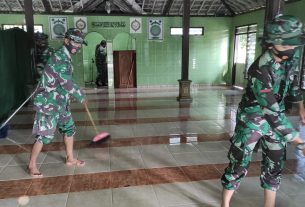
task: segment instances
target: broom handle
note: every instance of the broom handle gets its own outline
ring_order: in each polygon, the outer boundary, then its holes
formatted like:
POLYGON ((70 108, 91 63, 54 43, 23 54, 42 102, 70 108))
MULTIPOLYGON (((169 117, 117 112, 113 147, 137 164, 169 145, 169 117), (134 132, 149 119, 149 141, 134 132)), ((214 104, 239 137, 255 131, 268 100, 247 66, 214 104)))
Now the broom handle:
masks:
POLYGON ((87 104, 85 104, 85 108, 91 122, 93 126, 97 136, 98 133, 97 129, 93 120, 90 112, 87 106, 87 104))

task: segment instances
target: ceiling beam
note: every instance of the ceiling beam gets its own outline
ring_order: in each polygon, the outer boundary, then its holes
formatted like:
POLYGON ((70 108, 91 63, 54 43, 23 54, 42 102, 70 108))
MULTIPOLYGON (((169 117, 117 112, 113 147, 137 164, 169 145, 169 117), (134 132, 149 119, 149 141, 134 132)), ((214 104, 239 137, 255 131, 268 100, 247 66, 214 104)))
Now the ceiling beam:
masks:
POLYGON ((126 6, 126 2, 122 0, 114 0, 113 3, 114 4, 121 10, 119 11, 130 13, 132 13, 132 9, 127 5, 126 6))
POLYGON ((51 8, 51 11, 55 11, 54 10, 53 6, 50 0, 48 0, 49 4, 51 8))
POLYGON ((154 13, 155 3, 156 5, 156 0, 155 0, 152 8, 151 13, 152 15, 154 13))
POLYGON ((206 13, 206 15, 209 15, 209 12, 214 5, 215 1, 213 1, 208 9, 206 13))
POLYGON ((191 11, 194 4, 196 0, 193 0, 191 6, 190 7, 190 11, 191 11))
POLYGON ((206 0, 204 0, 201 5, 197 12, 197 15, 200 15, 200 13, 203 7, 206 0))
POLYGON ((68 0, 70 4, 70 6, 69 7, 64 9, 64 12, 73 12, 74 10, 74 8, 72 0, 68 0))
POLYGON ((63 9, 61 2, 61 0, 58 0, 60 7, 60 11, 64 10, 63 9))
POLYGON ((218 12, 223 8, 221 7, 225 7, 224 6, 222 3, 215 12, 215 16, 218 16, 218 12))
POLYGON ((162 14, 162 12, 163 12, 167 1, 165 0, 162 7, 160 7, 160 14, 162 14))
POLYGON ((23 9, 22 4, 21 5, 20 0, 18 0, 16 1, 21 9, 23 9))
POLYGON ((95 11, 97 7, 105 1, 103 0, 88 0, 85 4, 84 3, 82 8, 79 8, 79 12, 80 11, 84 13, 89 13, 89 11, 95 11))
POLYGON ((12 9, 9 4, 8 4, 6 0, 4 0, 4 2, 9 10, 11 11, 12 9))
POLYGON ((82 10, 81 9, 85 6, 83 5, 89 1, 90 0, 81 0, 78 2, 73 4, 72 0, 71 3, 72 6, 66 10, 74 11, 78 12, 82 10))
POLYGON ((128 6, 130 7, 128 8, 132 8, 130 9, 138 14, 142 14, 142 8, 138 5, 139 4, 134 1, 136 0, 124 0, 124 1, 127 5, 128 6))
POLYGON ((244 11, 244 8, 239 1, 240 0, 225 0, 230 3, 227 4, 231 6, 229 7, 233 9, 231 10, 233 10, 235 14, 239 13, 243 13, 241 12, 244 11))
POLYGON ((184 4, 182 0, 182 2, 180 8, 178 12, 178 15, 180 15, 182 9, 184 4))
POLYGON ((143 0, 142 7, 142 11, 144 11, 145 0, 143 0))
MULTIPOLYGON (((249 0, 246 1, 248 2, 245 2, 245 0, 240 1, 242 0, 235 0, 234 3, 236 3, 240 6, 242 7, 242 11, 248 11, 250 7, 249 6, 249 0)), ((259 6, 259 2, 255 1, 258 3, 254 3, 258 6, 259 6)))
POLYGON ((172 5, 174 1, 175 0, 168 0, 166 3, 165 7, 163 11, 162 15, 164 15, 164 16, 168 14, 172 5))
POLYGON ((193 0, 191 5, 190 6, 190 14, 192 14, 192 8, 194 4, 196 1, 197 0, 193 0))
POLYGON ((46 0, 41 0, 45 9, 45 12, 50 13, 51 11, 51 9, 50 2, 46 0))
POLYGON ((233 16, 235 16, 235 12, 234 11, 230 6, 225 0, 221 0, 221 1, 225 7, 232 15, 233 16))

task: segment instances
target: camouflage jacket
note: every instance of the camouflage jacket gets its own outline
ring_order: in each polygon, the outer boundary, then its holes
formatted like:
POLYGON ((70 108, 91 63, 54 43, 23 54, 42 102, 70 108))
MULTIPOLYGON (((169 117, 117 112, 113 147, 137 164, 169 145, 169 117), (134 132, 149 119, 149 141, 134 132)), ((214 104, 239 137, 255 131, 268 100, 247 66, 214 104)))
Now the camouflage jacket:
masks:
POLYGON ((284 113, 285 109, 284 99, 291 102, 298 102, 303 100, 302 94, 299 87, 300 55, 300 50, 297 50, 292 59, 285 61, 282 63, 277 63, 272 57, 272 53, 269 49, 253 63, 249 69, 248 74, 249 76, 245 94, 243 96, 240 105, 241 113, 251 114, 251 116, 256 116, 258 119, 262 117, 266 121, 273 131, 283 137, 283 141, 290 141, 295 138, 298 134, 284 113))
POLYGON ((37 91, 36 95, 34 99, 34 109, 38 112, 49 114, 55 114, 67 110, 67 106, 69 105, 71 96, 75 98, 78 102, 84 102, 85 96, 83 92, 77 84, 75 84, 72 78, 73 67, 71 63, 71 58, 69 53, 65 46, 63 46, 53 54, 49 59, 44 69, 44 72, 41 77, 40 81, 40 85, 37 91))

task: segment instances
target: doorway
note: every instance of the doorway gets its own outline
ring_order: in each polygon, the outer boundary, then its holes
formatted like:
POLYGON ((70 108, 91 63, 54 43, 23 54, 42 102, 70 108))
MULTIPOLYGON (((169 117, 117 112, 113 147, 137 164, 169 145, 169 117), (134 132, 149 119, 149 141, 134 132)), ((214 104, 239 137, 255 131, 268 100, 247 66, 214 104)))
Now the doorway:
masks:
POLYGON ((234 56, 234 57, 232 73, 232 85, 241 87, 245 87, 247 80, 248 75, 247 75, 250 65, 254 62, 255 58, 256 36, 257 29, 257 25, 255 24, 251 24, 253 25, 249 25, 236 27, 235 32, 234 56))
POLYGON ((83 48, 83 55, 84 75, 84 81, 86 86, 95 86, 95 83, 97 72, 95 61, 95 51, 96 45, 100 43, 101 41, 105 39, 102 35, 97 32, 91 32, 86 35, 85 39, 88 43, 88 45, 84 47, 83 48))
POLYGON ((136 39, 129 34, 127 33, 118 33, 113 40, 113 46, 112 44, 113 54, 113 71, 114 87, 117 88, 135 88, 137 87, 136 78, 136 39))

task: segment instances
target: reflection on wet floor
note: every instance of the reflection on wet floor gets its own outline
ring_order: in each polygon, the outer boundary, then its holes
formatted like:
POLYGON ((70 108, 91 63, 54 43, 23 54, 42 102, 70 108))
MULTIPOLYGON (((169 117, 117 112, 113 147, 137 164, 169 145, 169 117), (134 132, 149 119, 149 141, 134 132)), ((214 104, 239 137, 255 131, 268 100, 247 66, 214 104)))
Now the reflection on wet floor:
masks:
MULTIPOLYGON (((61 135, 57 133, 53 143, 44 146, 43 151, 39 157, 39 168, 45 177, 41 179, 32 179, 28 174, 26 168, 34 138, 31 132, 33 121, 34 113, 31 107, 24 108, 12 120, 8 137, 17 143, 12 142, 7 139, 0 139, 0 206, 14 207, 25 206, 54 206, 58 207, 95 206, 118 207, 122 206, 187 207, 220 206, 221 185, 219 179, 224 169, 227 165, 227 154, 230 144, 229 140, 234 130, 236 110, 241 97, 242 91, 224 87, 202 87, 192 91, 192 103, 181 103, 176 100, 179 88, 113 89, 86 89, 89 100, 89 109, 98 132, 108 131, 112 138, 103 143, 91 143, 92 139, 96 134, 83 106, 73 101, 71 107, 73 117, 77 126, 74 155, 78 158, 86 161, 86 166, 82 168, 76 167, 68 168, 64 163, 65 152, 61 135)), ((296 183, 291 176, 295 169, 295 161, 293 148, 288 145, 286 167, 284 173, 283 183, 277 198, 277 207, 285 206, 303 206, 305 195, 304 184, 296 183)), ((234 198, 232 206, 241 207, 263 206, 262 191, 259 186, 259 178, 261 153, 256 153, 253 158, 249 174, 234 198), (246 187, 251 184, 251 189, 246 187)), ((299 120, 297 114, 292 112, 288 117, 296 126, 299 120)))

